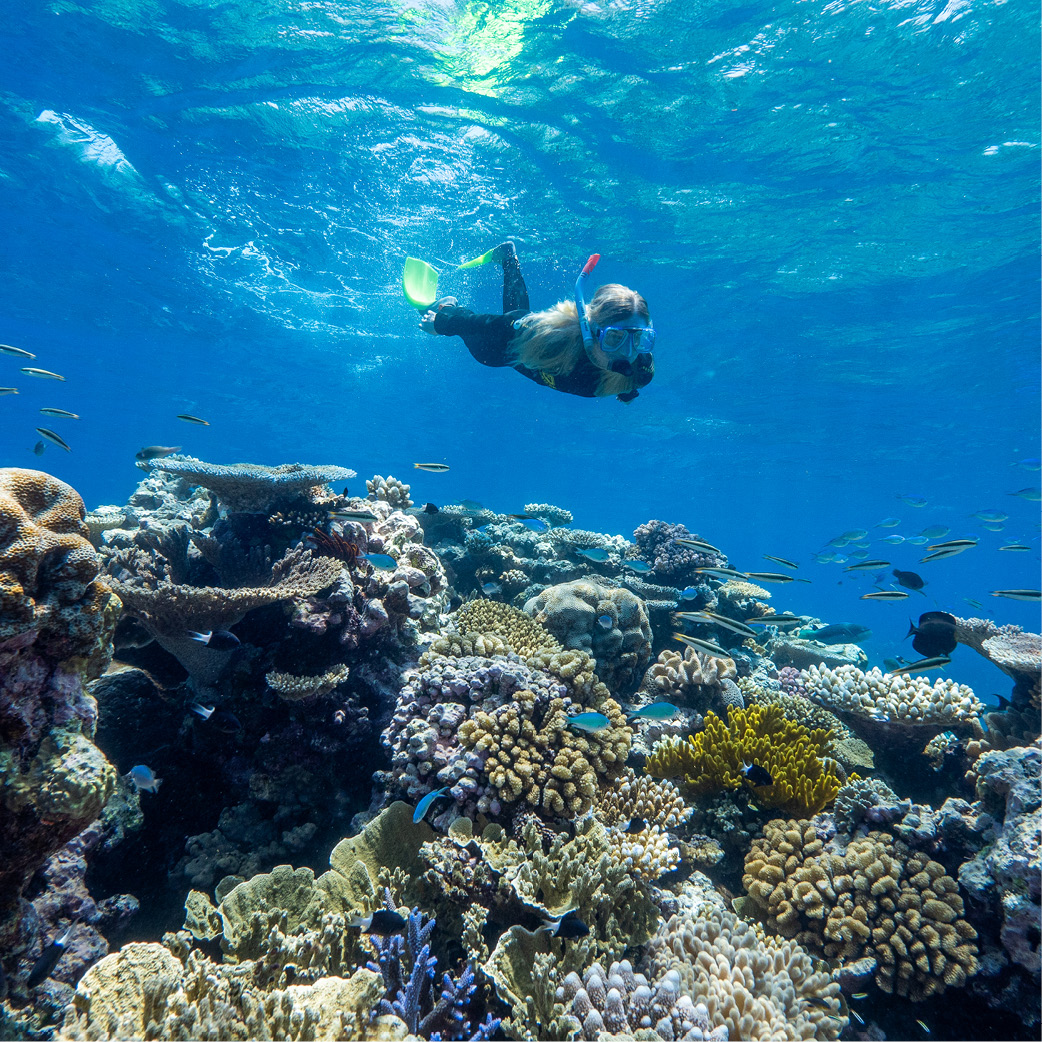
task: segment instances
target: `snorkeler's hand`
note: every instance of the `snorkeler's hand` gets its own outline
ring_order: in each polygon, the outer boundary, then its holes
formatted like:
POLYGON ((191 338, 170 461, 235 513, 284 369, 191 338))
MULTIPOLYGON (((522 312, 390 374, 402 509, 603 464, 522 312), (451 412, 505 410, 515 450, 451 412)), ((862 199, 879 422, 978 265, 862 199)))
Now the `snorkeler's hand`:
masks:
POLYGON ((450 296, 437 299, 431 307, 422 317, 420 323, 420 328, 425 332, 432 335, 437 335, 437 331, 435 327, 435 320, 439 311, 444 307, 457 305, 457 298, 450 296))

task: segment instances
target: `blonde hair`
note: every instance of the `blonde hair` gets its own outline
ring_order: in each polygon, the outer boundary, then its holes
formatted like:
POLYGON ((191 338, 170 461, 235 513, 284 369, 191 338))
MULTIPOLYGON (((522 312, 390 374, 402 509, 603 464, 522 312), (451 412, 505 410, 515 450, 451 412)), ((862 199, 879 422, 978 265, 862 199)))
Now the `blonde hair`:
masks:
MULTIPOLYGON (((557 376, 571 372, 586 354, 579 324, 575 300, 564 300, 546 310, 525 316, 518 333, 509 344, 508 357, 511 364, 557 376)), ((650 321, 647 303, 641 295, 619 284, 607 284, 600 287, 586 306, 586 317, 593 332, 626 319, 635 313, 650 321)), ((595 396, 611 396, 633 390, 635 385, 632 378, 604 369, 595 389, 595 396)))

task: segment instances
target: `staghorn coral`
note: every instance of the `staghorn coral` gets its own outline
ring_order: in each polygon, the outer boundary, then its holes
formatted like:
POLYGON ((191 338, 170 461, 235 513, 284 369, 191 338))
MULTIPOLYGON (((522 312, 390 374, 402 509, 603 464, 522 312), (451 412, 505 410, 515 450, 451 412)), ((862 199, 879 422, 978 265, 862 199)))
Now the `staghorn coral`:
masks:
POLYGON ((187 456, 172 455, 161 459, 138 462, 137 466, 146 472, 161 471, 178 476, 193 485, 201 486, 214 493, 223 507, 234 512, 263 512, 270 515, 274 502, 280 498, 307 496, 311 498, 328 483, 351 480, 356 476, 356 471, 336 466, 311 466, 300 464, 286 464, 274 467, 250 464, 212 464, 187 456))
POLYGON ((265 675, 265 679, 269 687, 287 701, 296 701, 317 695, 328 694, 348 679, 349 669, 343 665, 334 667, 322 674, 310 676, 300 676, 282 672, 272 671, 265 675))
POLYGON ((731 710, 726 723, 713 713, 706 714, 704 730, 684 741, 674 739, 658 743, 645 765, 646 772, 655 777, 682 776, 688 789, 695 794, 744 789, 754 792, 757 804, 790 813, 813 814, 830 804, 840 789, 834 763, 823 758, 828 732, 808 729, 785 718, 780 707, 773 705, 731 710), (753 787, 742 774, 743 764, 754 763, 766 769, 773 779, 773 784, 753 787))
POLYGON ((607 971, 598 963, 591 965, 581 976, 573 970, 556 989, 556 999, 565 1006, 565 1025, 578 1039, 597 1040, 603 1031, 614 1036, 633 1037, 635 1031, 642 1030, 646 1037, 668 1040, 681 1039, 703 1039, 715 1042, 728 1042, 728 1029, 723 1024, 711 1029, 708 1008, 701 1002, 696 1005, 687 994, 680 994, 681 982, 678 970, 669 970, 652 983, 643 974, 635 973, 629 960, 611 963, 607 971))
POLYGON ((746 857, 743 886, 766 915, 769 928, 843 963, 871 957, 875 960, 874 979, 881 990, 921 1001, 949 988, 962 986, 977 970, 976 932, 965 919, 957 882, 946 873, 943 866, 885 833, 873 831, 860 838, 823 840, 816 822, 791 820, 768 822, 746 857))
POLYGON ((375 475, 372 479, 366 479, 367 498, 372 501, 380 501, 388 503, 395 509, 404 510, 412 506, 413 502, 410 497, 411 486, 389 475, 386 479, 379 475, 375 475))
POLYGON ((636 820, 641 820, 664 829, 677 829, 691 816, 692 810, 684 801, 678 789, 669 781, 655 779, 646 775, 637 775, 628 767, 611 787, 599 787, 594 809, 596 816, 608 826, 616 826, 636 820))
POLYGON ((725 908, 707 880, 701 876, 702 893, 693 901, 689 892, 681 895, 682 910, 662 923, 648 945, 641 969, 652 980, 672 970, 679 974, 679 991, 707 1007, 709 1023, 724 1026, 732 1039, 762 1040, 837 1039, 848 1022, 841 1005, 839 984, 833 983, 826 968, 819 966, 807 950, 796 942, 769 937, 725 908))
POLYGON ((524 610, 551 633, 565 648, 585 651, 595 659, 597 675, 613 690, 635 689, 651 656, 651 628, 647 613, 640 599, 626 589, 610 589, 594 582, 578 580, 550 587, 526 603, 524 610), (610 624, 607 628, 599 622, 600 618, 609 618, 610 624))

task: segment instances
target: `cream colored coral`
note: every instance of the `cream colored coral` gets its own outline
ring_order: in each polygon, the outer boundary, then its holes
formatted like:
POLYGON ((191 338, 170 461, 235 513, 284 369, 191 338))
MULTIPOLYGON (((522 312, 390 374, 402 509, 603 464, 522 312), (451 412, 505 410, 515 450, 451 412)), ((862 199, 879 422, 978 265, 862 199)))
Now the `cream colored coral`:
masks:
POLYGON ((796 942, 763 936, 754 927, 727 910, 707 904, 696 911, 683 911, 662 924, 649 944, 643 968, 650 977, 674 969, 679 973, 681 991, 706 1004, 710 1023, 727 1025, 730 1039, 767 1040, 836 1039, 848 1022, 841 1011, 840 986, 830 981, 829 971, 796 942))
POLYGON ((629 834, 612 829, 609 833, 612 854, 627 870, 646 882, 652 882, 676 868, 680 861, 680 854, 676 847, 672 846, 667 835, 657 826, 651 826, 637 833, 629 834))
POLYGON ((700 654, 692 648, 686 648, 683 655, 676 651, 668 649, 661 652, 656 662, 651 665, 650 672, 653 683, 666 694, 679 698, 687 697, 700 688, 719 688, 725 680, 736 680, 737 670, 733 659, 700 654))
POLYGON ((671 781, 655 779, 646 775, 638 775, 628 767, 624 774, 611 786, 601 786, 598 791, 597 799, 594 809, 597 816, 607 825, 615 826, 637 820, 641 820, 664 829, 676 829, 692 815, 694 809, 686 804, 677 787, 671 781))
POLYGON ((369 500, 386 502, 397 509, 406 509, 412 506, 413 502, 410 497, 411 486, 389 475, 386 479, 379 475, 375 475, 372 479, 366 479, 367 496, 369 500))
POLYGON ((265 675, 265 679, 269 687, 287 701, 294 701, 317 695, 328 694, 337 686, 347 680, 349 673, 349 668, 341 664, 322 674, 316 675, 296 675, 282 672, 272 671, 265 675))
POLYGON ((975 696, 971 688, 950 680, 938 679, 932 685, 928 679, 919 676, 883 674, 877 667, 866 673, 849 664, 833 669, 811 665, 804 673, 806 688, 811 699, 832 710, 843 711, 872 720, 912 725, 923 724, 950 726, 969 722, 983 712, 985 707, 975 696))

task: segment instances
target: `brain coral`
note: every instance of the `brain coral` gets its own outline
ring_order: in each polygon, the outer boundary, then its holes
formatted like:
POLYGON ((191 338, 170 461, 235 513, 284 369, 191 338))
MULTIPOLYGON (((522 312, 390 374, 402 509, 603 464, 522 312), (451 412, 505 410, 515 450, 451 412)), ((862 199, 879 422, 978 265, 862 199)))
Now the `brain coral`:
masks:
POLYGON ((104 615, 112 594, 108 587, 97 579, 101 563, 88 538, 83 501, 70 486, 40 471, 7 468, 0 470, 0 642, 30 634, 39 652, 58 660, 91 652, 104 625, 104 615))
POLYGON ((757 705, 746 709, 731 709, 726 723, 713 713, 706 714, 704 730, 686 740, 670 739, 657 744, 645 765, 646 772, 655 777, 681 776, 694 794, 746 788, 754 792, 757 803, 789 813, 814 814, 833 801, 840 787, 834 762, 822 757, 830 733, 822 730, 810 731, 802 725, 787 719, 778 705, 757 705), (754 786, 741 774, 744 764, 757 764, 769 772, 773 780, 771 785, 754 786))
POLYGON ((137 466, 146 471, 162 471, 175 474, 189 482, 212 491, 228 510, 238 512, 270 512, 275 499, 305 494, 331 482, 349 481, 356 476, 356 471, 336 466, 311 466, 300 464, 287 464, 274 467, 250 464, 211 464, 191 457, 173 455, 165 458, 139 462, 137 466))
POLYGON ((743 882, 749 894, 765 912, 770 929, 846 964, 869 957, 875 960, 874 980, 882 990, 920 1001, 951 987, 961 987, 977 969, 976 932, 963 917, 964 909, 956 881, 924 853, 914 852, 890 835, 874 831, 848 842, 838 839, 824 843, 813 821, 768 822, 747 856, 743 882))
POLYGON ((595 657, 597 675, 613 690, 633 689, 637 686, 651 657, 651 627, 643 602, 628 590, 607 588, 586 579, 551 586, 525 604, 525 611, 543 625, 567 648, 585 651, 595 657), (605 618, 611 623, 606 626, 600 620, 605 618))

